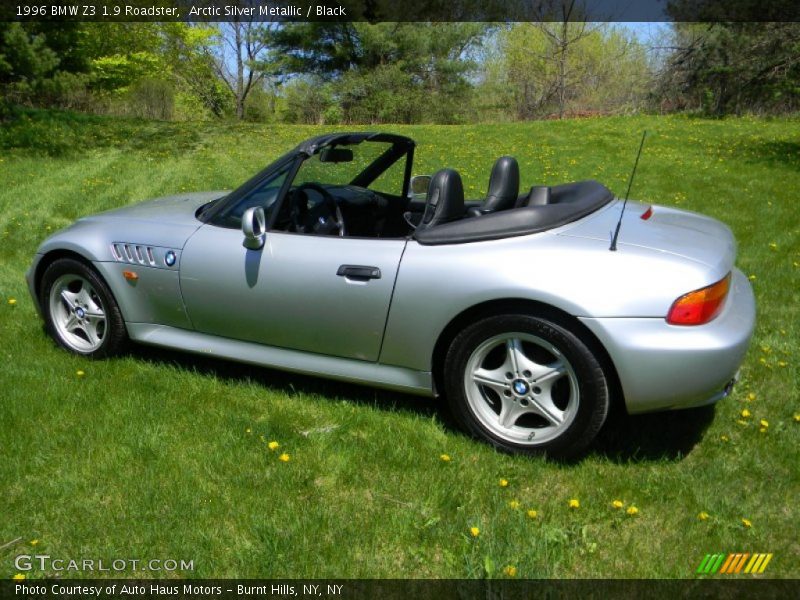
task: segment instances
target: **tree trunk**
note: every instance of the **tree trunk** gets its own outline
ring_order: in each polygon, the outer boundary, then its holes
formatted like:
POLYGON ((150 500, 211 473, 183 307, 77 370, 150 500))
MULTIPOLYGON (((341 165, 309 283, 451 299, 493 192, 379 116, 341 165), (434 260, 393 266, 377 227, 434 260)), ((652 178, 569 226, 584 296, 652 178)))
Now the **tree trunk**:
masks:
POLYGON ((244 60, 242 56, 242 47, 243 43, 242 36, 242 25, 238 22, 234 24, 235 30, 235 42, 237 51, 236 58, 237 63, 236 84, 236 115, 239 120, 244 120, 244 103, 245 99, 244 80, 244 60))

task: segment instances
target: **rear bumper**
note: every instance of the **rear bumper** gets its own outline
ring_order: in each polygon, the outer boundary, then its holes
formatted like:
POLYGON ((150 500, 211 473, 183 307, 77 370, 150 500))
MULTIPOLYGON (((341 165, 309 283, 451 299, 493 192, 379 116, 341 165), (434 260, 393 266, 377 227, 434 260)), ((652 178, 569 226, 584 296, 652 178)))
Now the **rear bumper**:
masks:
POLYGON ((700 326, 670 326, 664 318, 581 318, 582 322, 595 334, 607 350, 618 372, 628 412, 633 414, 661 410, 693 407, 715 402, 727 395, 746 354, 755 323, 755 301, 751 286, 741 271, 733 269, 731 292, 720 315, 708 324, 700 326))

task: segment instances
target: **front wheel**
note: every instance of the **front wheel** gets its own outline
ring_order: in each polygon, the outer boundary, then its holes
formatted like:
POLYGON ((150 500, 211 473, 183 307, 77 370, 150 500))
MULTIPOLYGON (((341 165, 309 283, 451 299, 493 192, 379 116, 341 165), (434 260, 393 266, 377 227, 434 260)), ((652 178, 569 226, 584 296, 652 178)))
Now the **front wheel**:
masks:
POLYGON ((104 281, 86 264, 69 258, 55 260, 46 270, 42 278, 40 300, 48 332, 58 344, 74 353, 94 358, 103 358, 119 353, 127 343, 127 334, 121 313, 110 291, 104 281))
POLYGON ((556 458, 567 458, 580 452, 594 439, 605 421, 609 405, 608 383, 601 365, 586 345, 571 331, 547 319, 519 314, 488 317, 466 328, 453 341, 446 356, 444 370, 445 390, 450 410, 458 424, 470 434, 489 442, 499 449, 512 452, 543 453, 556 458))

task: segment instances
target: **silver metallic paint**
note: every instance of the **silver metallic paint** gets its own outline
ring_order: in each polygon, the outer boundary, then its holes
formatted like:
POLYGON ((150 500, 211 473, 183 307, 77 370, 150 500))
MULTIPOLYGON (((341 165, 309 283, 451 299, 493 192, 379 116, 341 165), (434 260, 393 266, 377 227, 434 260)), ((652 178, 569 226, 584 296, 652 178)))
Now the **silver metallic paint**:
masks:
POLYGON ((252 251, 242 246, 242 231, 205 225, 187 241, 181 260, 181 290, 190 319, 198 331, 280 347, 376 362, 379 353, 397 270, 406 242, 402 240, 382 240, 303 235, 279 232, 267 232, 264 248, 252 251), (382 278, 359 281, 336 275, 338 268, 345 264, 371 266, 381 269, 382 278))

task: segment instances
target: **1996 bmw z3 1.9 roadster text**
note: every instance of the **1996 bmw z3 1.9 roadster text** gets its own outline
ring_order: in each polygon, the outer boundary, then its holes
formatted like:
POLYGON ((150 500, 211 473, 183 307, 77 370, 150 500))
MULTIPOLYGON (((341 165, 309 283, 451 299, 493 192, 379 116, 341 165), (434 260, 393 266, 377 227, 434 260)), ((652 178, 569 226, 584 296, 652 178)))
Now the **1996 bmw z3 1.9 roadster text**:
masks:
POLYGON ((444 397, 457 423, 467 432, 506 450, 569 456, 588 446, 603 425, 611 399, 618 398, 631 414, 714 403, 728 393, 745 354, 754 327, 755 307, 750 283, 734 265, 736 245, 730 230, 717 220, 689 212, 631 202, 621 216, 623 203, 600 183, 590 181, 520 190, 517 161, 508 155, 495 161, 486 198, 466 202, 458 171, 444 168, 431 177, 411 177, 415 143, 407 137, 382 133, 337 133, 306 140, 232 192, 189 193, 145 202, 86 217, 47 239, 39 248, 27 277, 31 292, 56 343, 73 352, 97 358, 118 354, 129 340, 420 394, 444 397), (621 223, 615 250, 610 252, 609 234, 621 223))

